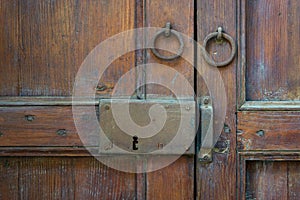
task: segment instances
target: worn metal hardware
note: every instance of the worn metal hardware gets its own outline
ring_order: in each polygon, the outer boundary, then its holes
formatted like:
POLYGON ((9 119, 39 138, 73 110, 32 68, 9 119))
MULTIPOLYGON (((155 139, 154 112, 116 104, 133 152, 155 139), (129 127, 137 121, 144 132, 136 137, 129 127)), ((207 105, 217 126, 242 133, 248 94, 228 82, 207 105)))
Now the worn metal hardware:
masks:
POLYGON ((204 40, 203 45, 202 53, 205 60, 209 65, 217 67, 222 67, 227 65, 232 61, 235 56, 236 50, 236 45, 234 39, 229 35, 223 32, 222 27, 218 27, 218 30, 215 32, 211 33, 206 36, 204 40), (219 41, 223 41, 223 38, 229 42, 231 46, 231 53, 228 59, 224 61, 220 62, 217 62, 213 60, 213 59, 206 50, 208 41, 209 41, 213 38, 216 38, 216 41, 218 44, 223 43, 219 41))
POLYGON ((146 154, 169 155, 194 154, 195 151, 194 140, 196 129, 196 109, 197 111, 196 101, 192 100, 176 101, 178 100, 157 100, 113 99, 101 99, 99 103, 99 118, 101 130, 99 137, 99 154, 146 154), (132 125, 133 122, 135 126, 132 125))
POLYGON ((166 27, 162 29, 163 30, 157 32, 154 36, 151 42, 151 49, 153 54, 157 57, 164 60, 172 60, 177 58, 181 56, 183 52, 184 46, 184 44, 183 39, 179 32, 176 31, 171 29, 171 25, 170 22, 167 22, 166 25, 166 27), (174 35, 177 39, 178 40, 180 45, 179 49, 178 49, 176 54, 169 56, 165 56, 160 54, 155 47, 155 44, 158 37, 162 35, 166 37, 171 37, 169 36, 174 35))
POLYGON ((211 97, 207 96, 206 97, 202 97, 200 101, 200 113, 201 117, 200 121, 201 131, 201 147, 198 154, 198 158, 200 162, 208 163, 213 161, 212 151, 214 146, 213 135, 213 109, 211 97))

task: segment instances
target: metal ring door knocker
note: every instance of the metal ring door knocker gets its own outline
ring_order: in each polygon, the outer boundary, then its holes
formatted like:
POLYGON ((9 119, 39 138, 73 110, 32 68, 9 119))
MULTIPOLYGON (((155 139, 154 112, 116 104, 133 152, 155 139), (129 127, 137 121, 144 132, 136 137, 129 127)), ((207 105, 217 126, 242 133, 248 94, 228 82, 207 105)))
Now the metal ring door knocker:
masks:
POLYGON ((171 29, 171 25, 170 22, 167 22, 166 25, 166 27, 162 29, 163 30, 157 32, 154 36, 151 42, 151 47, 154 47, 150 49, 152 50, 152 51, 155 56, 161 59, 168 60, 172 60, 177 58, 181 56, 183 52, 184 46, 183 38, 182 37, 179 32, 176 31, 171 29), (166 37, 171 37, 169 36, 174 35, 177 39, 178 40, 180 45, 179 49, 178 49, 176 54, 169 56, 165 56, 160 54, 155 47, 155 45, 157 38, 161 35, 162 35, 166 37))
POLYGON ((222 67, 228 65, 233 59, 235 55, 236 51, 236 47, 234 39, 229 35, 223 32, 221 27, 218 27, 218 28, 217 32, 214 32, 207 35, 204 40, 203 45, 203 55, 205 60, 209 65, 217 67, 222 67), (229 42, 231 46, 231 53, 230 57, 226 60, 221 62, 218 62, 214 61, 206 50, 208 41, 209 41, 213 38, 216 38, 217 41, 219 41, 223 39, 223 38, 229 42))

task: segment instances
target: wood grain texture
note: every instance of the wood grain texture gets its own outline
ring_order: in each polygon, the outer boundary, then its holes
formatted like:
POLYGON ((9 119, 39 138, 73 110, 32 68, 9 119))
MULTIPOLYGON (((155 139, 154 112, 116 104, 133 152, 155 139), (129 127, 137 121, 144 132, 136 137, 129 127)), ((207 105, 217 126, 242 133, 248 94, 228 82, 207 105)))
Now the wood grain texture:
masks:
MULTIPOLYGON (((197 199, 236 199, 236 149, 235 151, 236 138, 235 134, 236 130, 236 121, 235 117, 236 103, 236 68, 235 59, 229 65, 219 69, 224 83, 227 101, 227 111, 225 121, 227 128, 226 134, 224 130, 219 138, 219 144, 231 143, 228 147, 229 151, 226 153, 214 153, 213 162, 208 164, 197 163, 197 199)), ((236 23, 236 17, 237 1, 232 1, 217 0, 213 1, 197 1, 197 38, 199 43, 202 44, 204 39, 208 34, 216 31, 219 26, 223 27, 223 31, 230 35, 235 41, 237 28, 236 23)), ((208 45, 207 50, 216 61, 224 61, 230 55, 231 49, 230 45, 226 41, 220 45, 215 44, 215 40, 213 38, 208 45)), ((201 76, 197 76, 197 95, 199 97, 208 95, 208 90, 201 76)), ((216 77, 209 77, 212 80, 216 77)))
POLYGON ((259 161, 248 161, 247 164, 247 175, 246 194, 245 199, 289 199, 294 200, 299 199, 300 193, 299 187, 300 187, 299 179, 300 173, 299 166, 299 162, 281 162, 259 161))
POLYGON ((270 112, 266 111, 262 112, 238 112, 238 149, 241 150, 299 150, 300 134, 300 112, 292 111, 278 111, 270 112))
POLYGON ((134 199, 136 195, 135 190, 135 174, 129 174, 116 171, 109 168, 103 165, 98 161, 93 158, 87 157, 76 158, 66 157, 0 157, 1 181, 1 189, 0 198, 3 199, 92 199, 134 199))
POLYGON ((74 160, 74 168, 76 169, 74 172, 75 195, 75 199, 112 199, 135 199, 136 193, 136 174, 130 173, 126 173, 115 170, 106 166, 102 164, 98 161, 94 159, 86 158, 74 160))
MULTIPOLYGON (((20 0, 18 1, 1 1, 0 4, 1 13, 0 18, 1 27, 6 27, 0 31, 1 44, 0 51, 0 94, 6 96, 30 96, 37 95, 70 96, 72 93, 73 85, 77 71, 85 58, 92 49, 102 41, 113 35, 126 30, 134 28, 135 6, 134 0, 124 1, 75 1, 71 0, 65 1, 38 1, 32 0, 24 1, 20 0)), ((130 53, 115 61, 100 80, 98 93, 103 94, 110 94, 114 85, 122 74, 127 71, 134 65, 134 53, 130 53)))
MULTIPOLYGON (((152 200, 156 199, 160 200, 169 199, 194 199, 194 165, 192 157, 183 156, 167 167, 157 171, 149 173, 147 173, 147 199, 152 200)), ((159 158, 154 158, 156 161, 164 159, 163 157, 159 158)), ((148 164, 151 166, 151 163, 148 164)))
POLYGON ((299 1, 295 0, 291 0, 287 1, 283 0, 259 0, 255 1, 246 1, 246 10, 244 14, 246 18, 246 28, 245 32, 246 44, 246 100, 300 100, 300 81, 299 77, 300 69, 300 45, 299 38, 300 34, 299 9, 299 1))
POLYGON ((239 168, 238 172, 239 178, 238 190, 239 194, 238 195, 240 200, 249 199, 296 199, 299 194, 299 181, 295 180, 299 175, 299 165, 300 155, 299 151, 246 151, 242 152, 239 152, 239 168), (281 185, 283 193, 281 190, 281 185))
POLYGON ((79 138, 74 122, 71 106, 37 106, 33 107, 0 107, 0 131, 1 133, 0 146, 82 146, 81 139, 92 146, 98 145, 98 140, 97 133, 94 133, 93 128, 95 128, 93 124, 91 124, 88 118, 84 118, 79 119, 85 126, 88 133, 86 137, 79 138), (57 130, 66 130, 66 133, 61 135, 57 134, 57 130), (26 119, 31 116, 33 121, 26 119))
MULTIPOLYGON (((191 157, 182 157, 171 165, 156 172, 146 174, 146 199, 193 199, 194 193, 194 159, 191 157)), ((159 0, 146 1, 144 8, 145 12, 144 25, 147 27, 164 27, 167 22, 171 22, 172 29, 185 34, 192 38, 194 35, 194 4, 193 0, 186 1, 176 0, 159 1, 159 0)), ((192 87, 194 86, 194 70, 193 66, 181 58, 170 61, 165 61, 154 56, 149 49, 146 53, 144 63, 157 63, 165 65, 176 70, 186 78, 192 87)), ((147 85, 145 90, 147 98, 174 98, 173 94, 166 87, 155 85, 147 85)), ((146 69, 146 79, 143 81, 151 80, 153 76, 166 80, 170 79, 170 83, 174 78, 174 84, 177 84, 175 75, 174 77, 162 70, 154 72, 146 69)), ((159 37, 156 42, 157 48, 161 47, 175 49, 179 46, 175 38, 171 36, 170 38, 159 37)), ((178 87, 178 94, 187 98, 186 94, 186 89, 182 87, 178 87)), ((183 50, 191 53, 190 57, 193 56, 193 48, 189 49, 183 50)), ((193 41, 184 41, 187 47, 188 42, 190 47, 193 41)), ((158 161, 149 161, 147 166, 149 166, 158 161)), ((165 55, 170 55, 170 53, 163 51, 159 52, 165 55)), ((188 98, 193 98, 192 94, 188 98)))
MULTIPOLYGON (((177 0, 167 0, 163 1, 157 0, 153 0, 149 1, 146 1, 145 10, 146 13, 145 18, 145 27, 165 27, 166 23, 170 22, 173 29, 188 36, 192 39, 194 38, 194 1, 192 0, 185 1, 177 0)), ((151 51, 147 51, 146 58, 147 58, 146 63, 157 63, 165 65, 177 71, 185 77, 192 87, 194 86, 194 70, 193 65, 189 63, 182 58, 178 58, 170 61, 166 61, 162 59, 156 57, 151 51)), ((151 84, 153 85, 147 85, 146 90, 146 94, 148 98, 172 97, 175 98, 168 88, 161 86, 151 84)), ((174 36, 170 36, 170 38, 162 37, 158 37, 156 44, 157 49, 162 48, 168 48, 177 51, 179 45, 177 40, 174 36)), ((176 76, 170 77, 169 73, 164 73, 163 69, 155 74, 147 70, 146 71, 146 78, 151 80, 151 76, 158 76, 162 79, 173 80, 172 84, 177 84, 176 76)), ((194 53, 193 45, 193 41, 184 41, 185 44, 184 51, 189 53, 192 58, 194 53)), ((178 94, 186 97, 186 88, 177 87, 176 90, 178 90, 178 94)), ((170 56, 171 53, 164 51, 160 51, 161 54, 170 56)))

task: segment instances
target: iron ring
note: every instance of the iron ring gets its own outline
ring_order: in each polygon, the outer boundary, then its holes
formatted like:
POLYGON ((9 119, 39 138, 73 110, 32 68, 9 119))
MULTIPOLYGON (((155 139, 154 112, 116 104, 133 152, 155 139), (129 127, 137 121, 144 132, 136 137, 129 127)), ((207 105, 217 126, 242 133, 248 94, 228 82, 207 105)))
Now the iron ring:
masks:
POLYGON ((151 43, 151 49, 153 54, 157 57, 161 59, 168 60, 172 60, 177 58, 181 56, 183 52, 184 46, 183 38, 182 37, 179 32, 176 31, 171 29, 163 28, 163 29, 157 32, 154 36, 151 43), (168 37, 173 34, 176 37, 180 44, 180 45, 179 49, 178 49, 176 54, 169 56, 165 56, 160 54, 155 47, 155 45, 157 38, 161 35, 165 36, 163 37, 168 37), (169 33, 168 35, 165 33, 169 33))
POLYGON ((212 38, 216 38, 219 37, 220 33, 218 32, 214 32, 209 34, 205 37, 203 44, 203 55, 205 60, 209 65, 217 67, 222 67, 227 65, 232 61, 235 56, 236 51, 236 47, 234 39, 229 35, 225 33, 222 33, 221 37, 224 38, 230 43, 231 47, 231 53, 230 57, 226 60, 221 62, 217 62, 213 60, 207 51, 206 48, 208 41, 212 39, 212 38))

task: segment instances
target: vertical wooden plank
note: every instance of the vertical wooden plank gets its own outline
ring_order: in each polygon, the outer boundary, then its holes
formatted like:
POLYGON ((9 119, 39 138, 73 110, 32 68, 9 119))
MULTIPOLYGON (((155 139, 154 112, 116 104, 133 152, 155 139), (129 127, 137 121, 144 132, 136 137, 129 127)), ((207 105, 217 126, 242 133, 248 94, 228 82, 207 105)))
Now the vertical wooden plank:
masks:
POLYGON ((18 180, 19 164, 19 160, 17 159, 12 159, 8 157, 1 157, 0 160, 0 199, 6 199, 15 200, 20 199, 19 194, 19 184, 18 180))
POLYGON ((300 71, 299 62, 300 43, 299 42, 299 1, 295 0, 288 0, 290 1, 280 0, 273 1, 267 0, 259 0, 257 1, 246 1, 246 23, 247 27, 246 32, 247 60, 247 67, 246 71, 247 75, 246 86, 247 91, 246 96, 247 100, 299 100, 300 93, 299 88, 299 77, 298 75, 300 71))
MULTIPOLYGON (((6 27, 0 31, 1 44, 0 51, 0 59, 1 95, 8 95, 35 96, 40 95, 53 96, 68 96, 72 95, 73 85, 77 71, 85 58, 94 47, 104 40, 123 31, 134 28, 135 4, 135 0, 125 1, 75 1, 71 0, 63 1, 38 1, 32 0, 24 1, 20 0, 18 1, 0 1, 1 11, 0 19, 1 27, 6 27)), ((97 93, 104 95, 110 94, 115 84, 119 80, 120 76, 133 67, 135 58, 134 53, 128 53, 115 61, 105 73, 99 83, 97 93)), ((135 79, 133 74, 132 78, 134 83, 135 79)))
MULTIPOLYGON (((235 59, 233 62, 227 66, 219 68, 225 87, 227 99, 227 109, 225 121, 226 127, 226 132, 223 131, 218 142, 222 147, 227 146, 230 150, 226 153, 214 153, 213 162, 208 164, 197 163, 197 198, 202 199, 236 199, 236 152, 235 148, 236 140, 236 121, 235 117, 236 105, 236 70, 235 59)), ((197 38, 199 43, 202 44, 204 39, 208 34, 216 31, 219 26, 223 27, 223 31, 230 35, 235 41, 236 35, 236 13, 237 1, 221 0, 216 0, 214 1, 197 1, 197 38)), ((221 45, 216 45, 213 39, 208 45, 207 50, 216 61, 224 61, 230 55, 231 49, 229 43, 224 43, 221 45)), ((204 96, 208 94, 207 88, 202 80, 198 75, 197 80, 197 96, 204 96)))
POLYGON ((18 94, 19 90, 19 61, 20 57, 18 49, 19 45, 18 41, 21 34, 19 28, 19 19, 18 0, 7 1, 5 0, 1 0, 0 3, 0 45, 0 95, 6 95, 13 96, 18 94))
POLYGON ((18 182, 20 199, 74 199, 74 187, 72 177, 72 162, 71 158, 67 158, 35 157, 21 157, 19 158, 13 158, 18 160, 19 164, 19 178, 18 182))
MULTIPOLYGON (((194 37, 194 1, 192 0, 185 1, 177 0, 167 0, 163 1, 155 0, 150 1, 146 1, 146 10, 145 23, 146 27, 165 27, 166 23, 170 21, 172 29, 173 29, 188 36, 193 39, 194 37)), ((151 51, 147 51, 147 63, 157 63, 165 65, 170 67, 176 70, 184 76, 188 81, 193 88, 194 86, 194 70, 193 65, 190 64, 182 58, 178 58, 170 61, 163 60, 154 56, 151 51)), ((146 90, 147 94, 147 98, 166 97, 172 97, 172 93, 166 88, 162 86, 154 85, 147 85, 146 90)), ((158 50, 161 46, 161 48, 170 48, 175 50, 173 51, 177 51, 179 45, 175 38, 162 38, 158 38, 156 43, 158 50)), ((186 88, 180 88, 179 86, 178 90, 179 94, 185 94, 186 88)), ((193 44, 193 40, 191 41, 184 41, 185 47, 188 46, 187 43, 193 44)), ((146 75, 149 79, 152 74, 146 70, 146 75)), ((166 52, 160 52, 164 55, 171 55, 166 52)), ((193 48, 192 50, 188 49, 189 52, 193 53, 193 48)), ((161 75, 160 78, 167 78, 161 75)), ((186 52, 188 50, 185 48, 186 52)), ((173 78, 176 80, 176 77, 173 78)))
POLYGON ((79 158, 74 159, 74 173, 75 195, 75 199, 136 199, 136 189, 135 174, 131 173, 126 173, 115 170, 104 165, 100 162, 94 158, 79 158))
MULTIPOLYGON (((151 200, 151 199, 155 200, 174 199, 194 199, 194 167, 193 158, 185 156, 183 156, 167 167, 157 171, 148 173, 147 176, 147 199, 151 200)), ((157 159, 165 159, 162 157, 160 158, 154 158, 157 159)))
POLYGON ((288 190, 288 183, 287 170, 288 162, 283 162, 256 161, 247 163, 246 171, 247 169, 246 191, 246 199, 280 199, 284 200, 285 199, 289 199, 288 196, 289 191, 288 190))
MULTIPOLYGON (((146 174, 146 188, 147 186, 146 195, 147 199, 194 199, 194 158, 183 156, 169 166, 155 172, 149 173, 146 174)), ((173 29, 188 36, 193 39, 194 37, 194 1, 192 0, 185 1, 177 0, 167 0, 163 1, 157 0, 147 0, 145 7, 145 27, 165 27, 166 23, 170 22, 173 29)), ((165 65, 177 71, 185 77, 193 89, 194 86, 194 70, 193 66, 182 58, 178 58, 174 60, 168 61, 163 60, 154 56, 151 51, 147 51, 145 63, 157 63, 165 65)), ((173 94, 165 87, 156 85, 146 85, 146 94, 147 98, 160 98, 165 97, 170 98, 174 98, 173 94)), ((175 50, 175 52, 179 45, 175 38, 165 39, 167 38, 158 38, 156 43, 157 47, 169 47, 175 50)), ((146 70, 146 79, 151 79, 151 76, 155 76, 162 79, 166 78, 163 70, 154 73, 149 70, 146 70)), ((186 94, 186 88, 182 87, 178 87, 178 92, 181 98, 183 97, 193 99, 192 95, 187 97, 183 95, 186 94)), ((188 41, 184 41, 187 46, 187 43, 193 44, 193 40, 188 41)), ((165 55, 171 55, 166 52, 161 51, 159 52, 165 55)), ((149 161, 147 166, 151 166, 153 161, 149 161)), ((193 54, 193 49, 188 49, 193 54)), ((172 77, 175 83, 176 77, 172 77)))
POLYGON ((288 199, 300 199, 300 166, 299 168, 300 163, 298 162, 288 162, 287 171, 288 184, 287 182, 288 190, 288 199))

